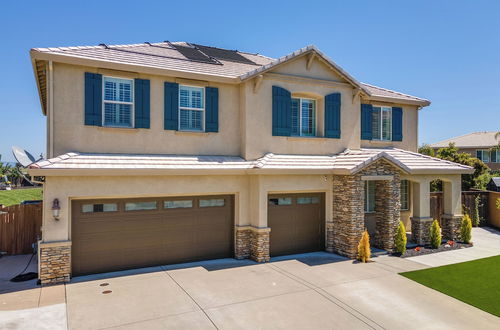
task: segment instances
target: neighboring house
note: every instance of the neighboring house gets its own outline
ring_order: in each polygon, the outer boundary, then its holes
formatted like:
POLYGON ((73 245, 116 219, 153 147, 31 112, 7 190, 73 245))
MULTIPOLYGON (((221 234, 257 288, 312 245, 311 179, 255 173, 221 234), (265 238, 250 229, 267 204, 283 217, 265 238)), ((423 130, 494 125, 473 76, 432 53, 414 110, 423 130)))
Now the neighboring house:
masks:
POLYGON ((476 157, 481 160, 492 170, 500 170, 500 150, 492 149, 500 144, 500 138, 496 135, 500 132, 476 132, 457 137, 452 138, 429 145, 436 151, 440 148, 448 147, 450 143, 454 143, 460 152, 465 152, 470 154, 474 157, 476 157))
POLYGON ((404 221, 417 242, 427 242, 430 222, 430 181, 438 178, 444 181, 443 235, 454 239, 461 216, 461 174, 473 172, 470 167, 418 154, 417 130, 419 110, 431 103, 427 100, 359 82, 312 45, 278 59, 255 54, 184 43, 161 42, 127 45, 31 49, 31 56, 43 112, 47 117, 47 159, 30 166, 30 174, 45 177, 44 194, 43 240, 39 243, 41 283, 68 281, 70 276, 138 267, 224 257, 247 258, 262 262, 278 255, 324 250, 355 258, 358 242, 366 225, 372 234, 372 242, 376 247, 393 251, 393 238, 400 219, 404 221))
POLYGON ((495 177, 491 178, 489 183, 487 185, 487 190, 491 191, 500 192, 500 177, 495 177))

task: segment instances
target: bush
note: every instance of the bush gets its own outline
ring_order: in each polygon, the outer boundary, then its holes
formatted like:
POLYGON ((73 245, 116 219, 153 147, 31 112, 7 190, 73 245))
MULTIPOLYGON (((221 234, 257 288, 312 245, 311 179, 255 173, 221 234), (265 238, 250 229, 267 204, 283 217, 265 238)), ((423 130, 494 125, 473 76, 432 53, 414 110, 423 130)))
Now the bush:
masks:
POLYGON ((433 249, 434 248, 438 248, 441 244, 442 238, 441 233, 441 229, 437 220, 434 220, 430 228, 430 243, 433 249))
POLYGON ((406 249, 407 239, 405 227, 402 221, 400 221, 396 232, 394 240, 395 240, 395 252, 400 253, 401 255, 405 253, 406 249))
POLYGON ((370 261, 371 252, 370 248, 369 235, 366 229, 365 230, 362 235, 362 237, 358 245, 358 260, 364 263, 370 261))
POLYGON ((472 226, 472 222, 470 216, 466 213, 463 218, 462 218, 460 230, 460 237, 463 243, 470 243, 471 239, 472 226))
POLYGON ((472 214, 472 224, 474 227, 478 227, 481 223, 481 219, 480 217, 479 210, 481 206, 481 197, 482 196, 478 195, 474 198, 474 208, 472 214))

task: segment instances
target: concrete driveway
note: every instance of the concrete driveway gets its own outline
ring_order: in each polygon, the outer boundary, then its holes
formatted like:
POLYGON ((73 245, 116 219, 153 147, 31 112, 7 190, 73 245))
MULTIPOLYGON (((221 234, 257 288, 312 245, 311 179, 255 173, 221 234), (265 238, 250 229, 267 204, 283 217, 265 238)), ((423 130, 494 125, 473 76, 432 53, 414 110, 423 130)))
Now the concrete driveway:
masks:
POLYGON ((425 268, 429 266, 411 260, 385 256, 376 257, 372 263, 360 264, 332 254, 321 252, 273 259, 271 263, 259 264, 249 261, 226 259, 173 266, 166 266, 74 278, 70 284, 19 291, 0 295, 0 328, 36 328, 105 329, 162 329, 166 328, 207 329, 213 328, 226 329, 242 328, 253 329, 401 329, 500 329, 499 318, 400 276, 398 272, 425 268))

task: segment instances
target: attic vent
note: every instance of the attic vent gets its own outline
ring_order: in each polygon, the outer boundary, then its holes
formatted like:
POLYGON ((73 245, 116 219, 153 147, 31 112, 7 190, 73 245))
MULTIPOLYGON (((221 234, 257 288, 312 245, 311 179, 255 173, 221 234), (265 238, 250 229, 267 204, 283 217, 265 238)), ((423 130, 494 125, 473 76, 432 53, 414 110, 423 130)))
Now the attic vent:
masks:
POLYGON ((200 51, 209 56, 217 59, 241 63, 255 65, 257 64, 245 57, 240 54, 235 50, 229 50, 212 47, 205 46, 199 45, 195 45, 200 51))

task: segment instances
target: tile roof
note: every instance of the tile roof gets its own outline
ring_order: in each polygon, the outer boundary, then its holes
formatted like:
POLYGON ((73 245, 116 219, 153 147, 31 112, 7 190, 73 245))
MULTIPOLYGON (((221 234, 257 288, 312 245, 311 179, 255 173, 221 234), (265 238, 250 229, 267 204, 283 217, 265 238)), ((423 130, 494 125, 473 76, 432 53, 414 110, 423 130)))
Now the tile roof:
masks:
POLYGON ((455 146, 461 148, 472 148, 483 147, 488 148, 496 146, 500 143, 500 139, 494 138, 498 131, 493 131, 491 132, 475 132, 468 134, 444 140, 430 145, 431 147, 436 148, 448 147, 449 143, 455 143, 455 146))
POLYGON ((234 79, 240 81, 247 79, 266 71, 280 64, 309 52, 314 52, 332 66, 347 80, 362 90, 369 96, 379 97, 424 105, 431 104, 428 100, 367 84, 359 82, 313 45, 302 48, 278 59, 267 57, 262 55, 239 51, 231 51, 213 47, 192 44, 185 42, 166 42, 120 45, 108 45, 67 47, 33 48, 32 54, 42 53, 52 55, 58 55, 89 60, 95 60, 113 63, 125 64, 160 69, 234 79), (213 56, 204 55, 194 58, 188 58, 182 49, 191 48, 205 51, 213 56), (231 56, 221 56, 225 52, 229 54, 233 52, 231 56))
POLYGON ((383 158, 396 165, 408 174, 457 173, 470 173, 473 169, 467 166, 399 149, 389 148, 385 149, 372 149, 346 150, 340 154, 323 156, 311 155, 278 155, 270 153, 254 161, 247 161, 240 157, 228 156, 208 156, 113 154, 68 153, 52 159, 40 161, 31 165, 29 169, 54 170, 103 170, 107 169, 120 170, 132 169, 137 170, 251 170, 257 171, 262 170, 302 170, 311 171, 318 170, 336 174, 353 174, 377 160, 383 158))

